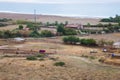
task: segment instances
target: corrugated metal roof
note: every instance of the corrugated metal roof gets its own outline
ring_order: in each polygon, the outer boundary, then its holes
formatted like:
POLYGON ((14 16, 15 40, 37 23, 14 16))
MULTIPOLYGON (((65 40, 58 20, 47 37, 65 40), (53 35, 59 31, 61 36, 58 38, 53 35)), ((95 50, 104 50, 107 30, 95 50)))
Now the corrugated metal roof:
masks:
POLYGON ((18 37, 16 38, 14 38, 14 40, 19 41, 24 41, 26 39, 18 37))
POLYGON ((116 42, 112 44, 115 46, 116 45, 120 45, 120 42, 116 42))

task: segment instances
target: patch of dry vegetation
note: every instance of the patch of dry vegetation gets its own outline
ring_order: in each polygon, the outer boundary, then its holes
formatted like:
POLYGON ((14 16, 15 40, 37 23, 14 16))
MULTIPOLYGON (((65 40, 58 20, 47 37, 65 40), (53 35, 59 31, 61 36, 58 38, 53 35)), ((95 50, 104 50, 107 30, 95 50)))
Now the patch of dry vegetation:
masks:
POLYGON ((32 80, 119 80, 120 76, 119 78, 120 73, 119 69, 109 68, 111 67, 98 66, 94 64, 87 63, 78 58, 66 56, 53 56, 55 57, 59 57, 59 59, 58 61, 63 61, 67 64, 64 67, 56 66, 53 65, 56 61, 51 60, 47 59, 43 61, 35 60, 37 61, 30 61, 24 59, 26 58, 6 58, 0 59, 0 80, 32 80))
POLYGON ((11 30, 11 31, 19 27, 17 26, 19 25, 7 25, 9 26, 1 27, 0 26, 0 30, 11 30))

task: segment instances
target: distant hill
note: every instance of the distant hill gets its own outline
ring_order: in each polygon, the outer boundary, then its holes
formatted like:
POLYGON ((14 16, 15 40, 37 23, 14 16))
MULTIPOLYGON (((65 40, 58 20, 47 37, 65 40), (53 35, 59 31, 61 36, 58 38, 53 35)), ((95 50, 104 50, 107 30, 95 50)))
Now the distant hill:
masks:
MULTIPOLYGON (((68 21, 70 23, 74 23, 85 24, 89 23, 92 24, 96 24, 101 23, 100 20, 102 19, 98 18, 87 18, 73 17, 58 16, 50 15, 36 15, 37 19, 37 21, 45 23, 48 22, 56 22, 54 21, 63 22, 68 21)), ((10 18, 14 20, 24 20, 33 21, 34 19, 34 14, 28 14, 14 13, 8 13, 0 12, 0 18, 10 18)))

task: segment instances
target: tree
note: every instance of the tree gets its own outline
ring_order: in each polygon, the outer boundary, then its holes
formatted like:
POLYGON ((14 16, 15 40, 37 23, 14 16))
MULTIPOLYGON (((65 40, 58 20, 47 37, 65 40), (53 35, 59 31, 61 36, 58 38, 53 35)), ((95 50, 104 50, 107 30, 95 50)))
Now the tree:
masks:
POLYGON ((0 38, 3 38, 4 36, 4 32, 2 31, 0 31, 0 38))
POLYGON ((93 39, 81 39, 80 42, 82 45, 91 46, 96 46, 96 41, 93 39))
POLYGON ((55 21, 55 25, 57 26, 58 25, 58 21, 55 21))
POLYGON ((89 23, 87 23, 87 27, 90 27, 92 25, 89 23))
POLYGON ((50 26, 50 23, 48 22, 47 21, 46 26, 50 26))
POLYGON ((120 26, 120 22, 118 22, 118 26, 120 26))
POLYGON ((96 25, 99 27, 103 27, 103 25, 104 24, 100 23, 96 25))
POLYGON ((114 17, 105 18, 101 19, 101 22, 120 22, 120 16, 118 15, 117 15, 114 17))
POLYGON ((63 40, 64 43, 68 43, 69 42, 68 37, 64 37, 63 40))
POLYGON ((19 30, 22 30, 23 29, 23 25, 19 25, 19 30))
POLYGON ((65 21, 65 25, 68 25, 68 21, 65 21))
POLYGON ((39 31, 38 33, 37 30, 34 30, 34 31, 30 33, 30 37, 40 37, 39 31))
POLYGON ((2 37, 7 38, 11 38, 12 36, 11 32, 9 30, 5 30, 7 31, 4 31, 4 36, 2 37))
POLYGON ((31 30, 35 30, 35 28, 33 24, 31 23, 27 23, 27 28, 29 28, 31 30))
POLYGON ((75 44, 78 42, 79 42, 79 38, 74 36, 67 36, 69 37, 64 37, 63 39, 64 43, 75 44))
POLYGON ((64 28, 64 35, 77 35, 77 31, 73 29, 68 28, 64 28))
POLYGON ((41 31, 41 36, 44 37, 51 37, 55 35, 50 31, 46 30, 42 30, 44 31, 41 31))
POLYGON ((59 24, 57 27, 57 30, 58 34, 63 35, 65 30, 64 29, 64 25, 63 24, 59 24))

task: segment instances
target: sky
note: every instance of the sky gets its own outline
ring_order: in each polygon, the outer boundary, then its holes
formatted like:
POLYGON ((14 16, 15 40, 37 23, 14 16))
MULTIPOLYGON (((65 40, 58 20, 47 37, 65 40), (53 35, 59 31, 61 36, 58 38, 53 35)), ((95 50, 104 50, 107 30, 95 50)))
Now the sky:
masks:
POLYGON ((106 17, 115 16, 116 14, 120 15, 120 0, 0 0, 0 12, 12 12, 25 13, 29 13, 33 14, 34 9, 36 9, 37 14, 50 15, 57 15, 66 16, 83 17, 106 17))

